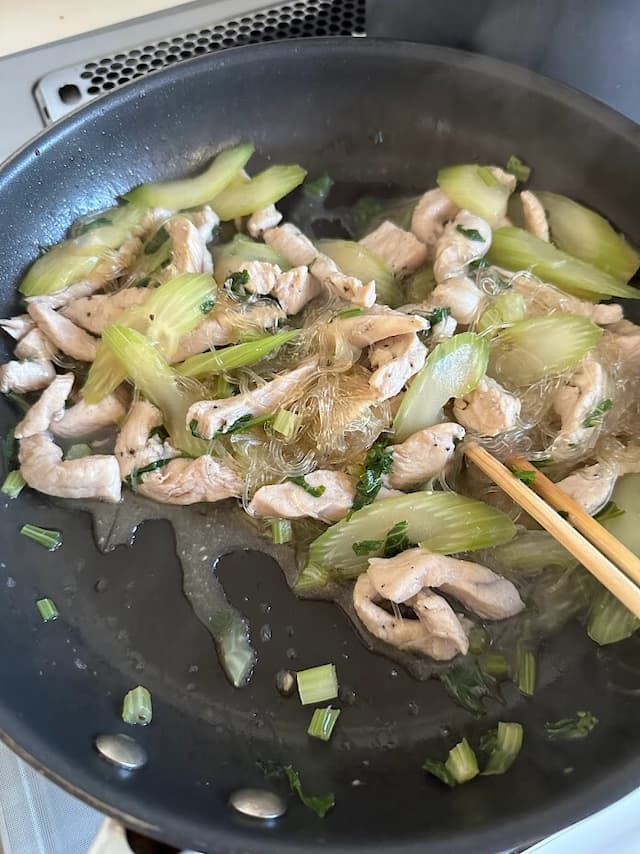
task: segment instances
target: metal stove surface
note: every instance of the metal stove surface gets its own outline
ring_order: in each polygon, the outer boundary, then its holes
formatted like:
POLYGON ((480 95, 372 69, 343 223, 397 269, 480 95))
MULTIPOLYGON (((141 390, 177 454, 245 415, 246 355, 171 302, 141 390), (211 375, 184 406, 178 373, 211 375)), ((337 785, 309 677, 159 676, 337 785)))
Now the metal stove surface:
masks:
MULTIPOLYGON (((321 35, 386 36, 462 48, 509 60, 581 89, 640 123, 640 54, 637 49, 637 34, 640 29, 640 4, 635 0, 535 0, 467 0, 463 3, 446 0, 300 0, 270 3, 252 0, 203 0, 0 59, 0 112, 6 117, 0 137, 0 162, 51 121, 134 78, 196 55, 238 44, 292 37, 321 35)), ((21 762, 5 747, 0 745, 0 840, 4 854, 86 854, 102 819, 99 814, 60 790, 21 762)), ((572 848, 588 854, 609 850, 622 854, 638 854, 639 790, 601 813, 529 849, 550 854, 561 854, 572 848)), ((132 843, 139 854, 165 854, 172 849, 139 839, 132 843)))

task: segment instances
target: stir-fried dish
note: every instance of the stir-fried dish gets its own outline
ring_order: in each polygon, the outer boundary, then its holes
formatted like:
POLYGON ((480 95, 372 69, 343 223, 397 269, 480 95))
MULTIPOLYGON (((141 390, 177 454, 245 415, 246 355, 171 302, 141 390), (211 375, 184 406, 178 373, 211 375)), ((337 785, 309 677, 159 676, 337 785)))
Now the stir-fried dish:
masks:
MULTIPOLYGON (((629 283, 640 264, 640 256, 601 215, 561 195, 518 188, 530 171, 514 157, 507 167, 460 165, 440 169, 436 187, 409 199, 368 198, 332 209, 329 176, 310 181, 300 166, 272 166, 251 178, 244 170, 254 147, 240 144, 223 151, 199 177, 136 187, 115 207, 76 221, 67 240, 45 252, 28 270, 19 288, 25 309, 0 324, 15 341, 15 358, 0 367, 0 390, 26 405, 14 435, 19 441, 19 467, 7 480, 3 491, 16 495, 23 483, 53 497, 119 502, 128 490, 163 504, 234 501, 276 545, 293 544, 303 556, 293 586, 300 595, 339 598, 365 638, 404 660, 454 661, 441 675, 453 694, 473 711, 474 693, 464 690, 466 678, 490 686, 511 675, 524 693, 533 693, 536 644, 574 616, 586 621, 590 637, 601 645, 630 636, 639 623, 558 544, 462 457, 461 442, 478 441, 506 462, 513 453, 526 457, 632 547, 636 547, 640 461, 640 327, 624 318, 619 298, 638 299, 640 292, 629 283), (323 213, 324 234, 318 234, 308 207, 323 213), (306 216, 296 220, 296 199, 306 199, 306 216)), ((527 484, 536 474, 513 470, 527 484)))

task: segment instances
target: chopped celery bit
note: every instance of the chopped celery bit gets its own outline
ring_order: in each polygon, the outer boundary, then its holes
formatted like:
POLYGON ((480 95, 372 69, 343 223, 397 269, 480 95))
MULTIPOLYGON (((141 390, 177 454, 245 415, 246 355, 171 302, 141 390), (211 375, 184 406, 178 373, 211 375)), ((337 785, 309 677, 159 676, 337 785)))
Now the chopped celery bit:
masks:
POLYGON ((452 699, 468 711, 474 718, 482 718, 486 713, 483 702, 485 698, 499 699, 500 695, 494 678, 481 670, 477 662, 472 659, 465 659, 450 666, 438 676, 452 699))
MULTIPOLYGON (((501 382, 516 386, 528 386, 546 377, 557 375, 575 366, 598 342, 603 331, 589 318, 567 313, 557 313, 521 320, 502 330, 492 343, 491 357, 492 375, 501 382)), ((454 341, 461 336, 455 336, 454 341)))
POLYGON ((497 330, 501 327, 523 320, 526 316, 527 308, 525 299, 518 293, 511 292, 500 294, 494 298, 491 304, 480 316, 475 327, 479 333, 484 333, 490 330, 497 330))
POLYGON ((393 427, 396 441, 401 442, 417 431, 433 426, 439 420, 442 407, 453 397, 460 397, 474 389, 486 373, 489 355, 489 344, 486 339, 471 332, 464 332, 437 345, 428 356, 423 367, 412 380, 395 417, 393 427))
POLYGON ((103 340, 106 346, 112 351, 135 386, 149 400, 163 412, 164 422, 175 445, 190 456, 198 456, 206 451, 206 444, 192 436, 186 425, 187 410, 198 397, 198 388, 185 385, 185 381, 171 370, 162 354, 138 331, 115 325, 104 331, 103 340))
POLYGON ((532 486, 535 482, 536 476, 536 472, 526 469, 511 468, 512 475, 523 483, 528 486, 532 486))
POLYGON ((513 722, 508 723, 500 721, 498 723, 494 747, 489 753, 487 764, 482 772, 483 776, 497 775, 505 773, 511 766, 520 752, 523 744, 523 728, 521 724, 513 722))
POLYGON ((572 569, 578 564, 577 560, 553 537, 547 531, 537 530, 522 530, 510 541, 491 550, 491 565, 497 565, 501 571, 513 572, 526 576, 538 574, 549 567, 556 567, 560 569, 572 569))
POLYGON ((227 221, 243 216, 249 215, 270 205, 277 202, 302 183, 306 175, 306 171, 300 165, 276 165, 268 168, 248 181, 227 187, 214 197, 210 197, 211 205, 222 221, 227 221))
POLYGON ((407 534, 408 528, 408 524, 406 520, 402 520, 392 527, 386 535, 384 539, 376 540, 366 540, 353 543, 352 548, 354 552, 357 556, 368 556, 376 554, 384 558, 390 558, 411 547, 412 547, 407 534))
POLYGON ((500 679, 507 678, 510 674, 510 666, 505 656, 499 653, 487 652, 480 658, 480 666, 483 672, 495 679, 500 679))
POLYGON ((20 533, 44 547, 49 551, 56 551, 62 544, 62 536, 60 532, 55 530, 42 528, 38 526, 29 524, 24 524, 20 530, 20 533))
POLYGON ((75 444, 69 447, 65 454, 65 460, 71 460, 80 459, 92 455, 93 451, 90 445, 83 443, 75 444))
POLYGON ((255 301, 256 295, 245 287, 249 281, 249 274, 247 270, 232 272, 224 282, 224 288, 227 294, 233 299, 239 302, 248 302, 255 301))
POLYGON ((175 457, 170 458, 164 458, 156 460, 138 468, 135 468, 125 479, 125 481, 128 485, 133 487, 141 483, 144 475, 158 470, 168 465, 175 457))
POLYGON ((427 266, 415 272, 404 281, 405 302, 411 304, 424 302, 434 289, 436 285, 432 266, 427 266))
POLYGON ((145 726, 152 722, 152 702, 150 693, 144 686, 138 686, 126 694, 123 701, 122 719, 126 723, 132 725, 140 725, 145 726))
POLYGON ((165 182, 143 184, 128 192, 124 197, 131 202, 147 205, 179 210, 203 205, 219 194, 241 172, 253 153, 255 147, 251 144, 241 144, 221 151, 200 175, 194 177, 165 182))
POLYGON ((313 486, 306 480, 305 476, 301 475, 300 476, 290 477, 289 481, 300 487, 312 497, 321 497, 324 493, 326 489, 325 485, 313 486))
POLYGON ((384 540, 388 531, 401 522, 407 522, 406 535, 410 543, 418 543, 427 550, 443 554, 452 554, 488 547, 509 541, 515 534, 515 525, 504 513, 480 501, 448 492, 419 492, 374 502, 333 525, 311 543, 305 575, 295 584, 298 590, 300 581, 308 588, 311 578, 307 573, 313 567, 317 579, 325 579, 332 574, 344 578, 352 578, 367 569, 367 557, 354 554, 353 543, 365 540, 384 540))
POLYGON ((273 543, 279 545, 289 543, 293 538, 293 534, 291 522, 287 519, 277 519, 272 522, 272 539, 273 543))
POLYGON ((338 685, 335 666, 331 664, 326 664, 297 672, 297 683, 300 700, 302 705, 324 702, 338 696, 338 685))
POLYGON ((285 766, 284 770, 292 792, 298 795, 299 799, 306 807, 314 812, 318 817, 324 818, 328 811, 332 809, 335 805, 335 797, 333 793, 329 793, 324 795, 310 796, 304 793, 298 772, 291 766, 285 766))
POLYGON ((8 473, 1 487, 0 491, 11 499, 17 498, 26 484, 26 482, 20 470, 15 470, 8 473))
POLYGON ((36 605, 37 607, 43 622, 55 621, 59 615, 59 612, 55 603, 51 598, 43 598, 36 601, 36 605))
POLYGON ((357 242, 337 240, 322 240, 318 242, 318 248, 335 262, 345 275, 355 277, 366 283, 375 279, 376 287, 376 302, 394 307, 398 306, 402 301, 402 288, 395 282, 393 274, 381 258, 357 242))
POLYGON ((474 625, 469 633, 469 650, 472 655, 480 655, 486 651, 489 647, 491 642, 490 637, 485 628, 479 625, 474 625))
POLYGON ((228 243, 215 246, 213 250, 214 264, 214 274, 217 282, 222 285, 227 278, 245 262, 256 261, 277 265, 284 271, 290 269, 290 265, 283 256, 278 253, 267 244, 257 242, 244 235, 236 234, 232 240, 228 243))
POLYGON ((522 647, 518 650, 517 673, 517 684, 520 692, 528 696, 533 696, 536 685, 536 659, 532 650, 522 647))
POLYGON ((578 710, 574 718, 567 718, 552 722, 546 722, 544 726, 546 738, 552 741, 557 740, 572 740, 584 738, 590 734, 599 721, 590 711, 578 710))
POLYGON ((614 276, 557 248, 552 244, 538 238, 525 230, 509 226, 496 229, 493 233, 492 243, 487 256, 492 264, 514 271, 528 270, 546 282, 554 285, 570 294, 594 301, 607 297, 640 298, 640 290, 625 284, 614 276))
POLYGON ((335 709, 330 706, 329 707, 315 709, 312 716, 307 732, 311 736, 326 742, 330 740, 334 728, 340 713, 340 709, 335 709))
POLYGON ((437 183, 446 195, 461 208, 465 209, 487 221, 492 228, 496 228, 506 214, 507 206, 510 192, 492 173, 490 167, 470 164, 445 167, 438 172, 437 183))
POLYGON ((506 165, 506 171, 510 173, 516 177, 517 181, 524 183, 529 179, 531 172, 531 168, 524 163, 520 158, 515 155, 511 155, 508 159, 506 165))
POLYGON ((424 763, 422 767, 448 785, 453 786, 467 782, 477 776, 479 772, 476 755, 465 737, 449 753, 447 760, 443 763, 428 759, 424 763))
POLYGON ((174 366, 175 371, 183 376, 194 377, 201 377, 210 373, 223 373, 258 362, 274 351, 295 338, 300 334, 300 330, 291 330, 263 336, 247 342, 193 356, 174 366))
POLYGON ((613 406, 613 402, 609 399, 603 399, 585 418, 582 425, 585 428, 592 428, 598 426, 602 423, 604 416, 613 406))
POLYGON ((364 469, 357 482, 352 507, 353 512, 358 510, 374 501, 383 485, 384 476, 390 472, 393 464, 393 460, 390 447, 388 448, 385 441, 377 441, 367 452, 364 463, 364 469))
POLYGON ((324 200, 328 195, 335 182, 333 180, 326 172, 324 174, 313 180, 306 180, 303 186, 303 190, 305 194, 314 196, 324 200))
POLYGON ((548 219, 553 242, 559 249, 596 267, 624 282, 628 282, 633 276, 640 266, 640 254, 635 248, 628 244, 623 236, 615 231, 605 218, 567 197, 553 193, 536 191, 536 194, 544 206, 548 219))
POLYGON ((271 425, 273 430, 283 436, 285 440, 290 441, 294 438, 301 423, 301 417, 285 409, 277 411, 271 425))
POLYGON ((591 607, 587 631, 589 636, 593 641, 601 646, 619 642, 628 638, 640 628, 640 620, 612 595, 606 588, 602 587, 596 596, 591 607))

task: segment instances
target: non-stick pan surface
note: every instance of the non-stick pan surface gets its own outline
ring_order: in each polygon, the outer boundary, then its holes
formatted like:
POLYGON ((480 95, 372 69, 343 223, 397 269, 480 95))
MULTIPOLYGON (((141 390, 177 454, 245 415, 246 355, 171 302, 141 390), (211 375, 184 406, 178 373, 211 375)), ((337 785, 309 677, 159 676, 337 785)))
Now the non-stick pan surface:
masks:
MULTIPOLYGON (((57 506, 28 490, 1 510, 0 728, 8 744, 68 789, 152 836, 210 852, 350 851, 354 850, 479 852, 519 846, 593 811, 640 784, 638 701, 575 624, 547 643, 541 661, 540 689, 532 701, 506 691, 506 704, 478 723, 450 702, 439 682, 418 683, 389 661, 367 652, 344 616, 331 604, 295 601, 272 559, 240 550, 221 563, 220 574, 232 601, 250 618, 259 653, 258 669, 248 689, 233 690, 222 675, 209 637, 184 600, 171 527, 159 520, 142 525, 134 545, 103 555, 95 547, 89 515, 57 506), (483 778, 451 791, 419 770, 426 755, 441 756, 462 733, 473 736, 501 719, 523 722, 526 742, 517 764, 503 777, 483 778), (284 819, 267 828, 234 815, 227 806, 228 793, 239 786, 271 784, 255 760, 294 764, 311 792, 335 791, 337 806, 324 821, 293 800, 284 819), (310 711, 276 694, 272 675, 284 665, 299 668, 334 661, 348 701, 331 744, 312 742, 305 736, 310 711), (128 730, 148 750, 149 762, 141 771, 125 777, 96 755, 92 745, 96 734, 128 730), (590 709, 601 721, 587 741, 549 745, 541 735, 543 721, 590 709), (122 694, 140 682, 154 694, 154 721, 148 728, 129 729, 120 720, 122 694), (65 546, 51 555, 17 533, 25 521, 63 530, 65 546), (56 623, 42 624, 33 602, 44 594, 55 599, 62 614, 56 623), (272 626, 272 640, 257 640, 264 624, 272 626)), ((553 189, 590 202, 638 242, 640 235, 637 200, 640 148, 638 128, 589 98, 516 68, 489 59, 426 46, 365 40, 318 40, 243 48, 199 59, 126 87, 62 122, 22 150, 0 173, 1 315, 16 309, 15 287, 24 268, 40 248, 60 239, 75 216, 110 205, 118 194, 143 181, 182 175, 201 166, 220 146, 253 139, 262 160, 302 162, 314 175, 326 171, 339 183, 404 191, 432 187, 439 166, 462 161, 504 162, 514 152, 535 167, 535 185, 553 189)), ((5 403, 0 414, 4 433, 17 417, 5 403)))

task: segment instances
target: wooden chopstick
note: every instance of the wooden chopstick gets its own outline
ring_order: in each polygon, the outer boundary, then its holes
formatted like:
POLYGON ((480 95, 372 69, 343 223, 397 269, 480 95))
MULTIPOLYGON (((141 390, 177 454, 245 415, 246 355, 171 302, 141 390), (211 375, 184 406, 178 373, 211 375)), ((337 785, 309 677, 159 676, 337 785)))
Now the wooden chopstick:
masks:
MULTIPOLYGON (((469 444, 464 447, 465 455, 472 461, 557 540, 623 604, 640 619, 640 588, 610 560, 534 491, 514 476, 510 470, 483 448, 476 444, 469 444)), ((548 480, 544 475, 539 479, 540 472, 526 461, 517 459, 517 468, 531 469, 536 472, 536 481, 548 480)), ((596 526, 600 524, 592 520, 596 526)))
POLYGON ((640 584, 640 559, 579 505, 575 500, 568 495, 527 460, 520 457, 511 457, 508 462, 512 468, 536 472, 536 477, 530 486, 542 497, 557 510, 568 514, 568 521, 605 554, 636 583, 640 584))

